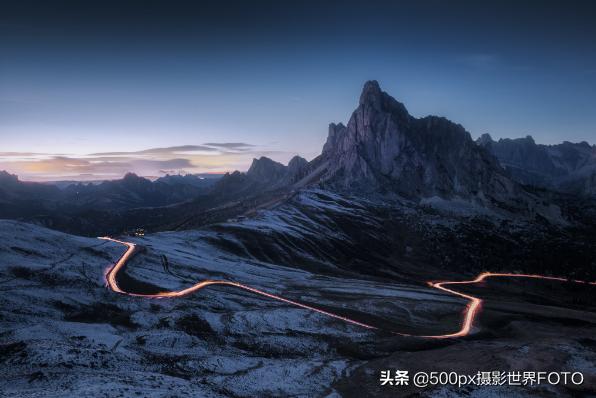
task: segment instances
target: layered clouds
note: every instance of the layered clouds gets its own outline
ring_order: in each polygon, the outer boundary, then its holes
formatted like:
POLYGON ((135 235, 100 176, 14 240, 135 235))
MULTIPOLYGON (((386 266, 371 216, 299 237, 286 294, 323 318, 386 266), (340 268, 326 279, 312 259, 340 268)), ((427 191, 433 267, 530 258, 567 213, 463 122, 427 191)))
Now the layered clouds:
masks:
POLYGON ((81 155, 23 152, 0 152, 0 169, 17 175, 23 180, 40 181, 63 180, 94 180, 119 178, 128 172, 133 172, 139 175, 150 177, 158 177, 167 174, 204 173, 219 173, 236 170, 246 170, 254 157, 271 156, 285 163, 293 154, 269 149, 265 147, 239 142, 212 143, 197 145, 188 145, 152 148, 135 151, 100 152, 81 155))

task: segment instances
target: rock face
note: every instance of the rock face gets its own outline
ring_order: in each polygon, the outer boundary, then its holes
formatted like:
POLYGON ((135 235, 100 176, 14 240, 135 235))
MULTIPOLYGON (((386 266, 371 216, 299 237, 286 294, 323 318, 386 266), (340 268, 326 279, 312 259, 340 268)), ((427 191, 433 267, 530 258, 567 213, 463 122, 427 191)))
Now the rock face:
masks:
POLYGON ((475 206, 500 208, 508 212, 532 215, 538 214, 549 219, 560 219, 559 207, 549 205, 544 199, 529 192, 520 184, 511 178, 487 148, 476 143, 462 126, 441 117, 432 116, 417 118, 410 115, 404 105, 382 91, 377 81, 370 81, 365 84, 357 107, 347 124, 330 124, 328 137, 320 156, 309 162, 297 156, 286 166, 264 157, 255 160, 246 174, 230 175, 223 179, 217 187, 222 193, 241 192, 244 196, 274 190, 296 190, 310 186, 318 186, 329 190, 359 195, 374 195, 379 193, 399 196, 423 203, 442 203, 454 200, 475 206))
POLYGON ((243 173, 236 171, 232 173, 228 173, 214 185, 211 194, 216 197, 221 201, 225 201, 232 198, 237 199, 247 199, 270 191, 283 190, 287 190, 295 183, 306 175, 309 169, 309 162, 298 156, 293 157, 287 166, 266 157, 255 158, 247 172, 243 173))
POLYGON ((365 84, 357 107, 347 124, 331 124, 321 155, 309 162, 296 155, 287 166, 265 157, 255 159, 247 173, 229 173, 214 183, 205 184, 197 177, 168 176, 153 182, 129 173, 122 180, 91 184, 74 184, 62 189, 41 184, 23 183, 5 173, 0 173, 0 218, 49 219, 53 225, 62 225, 64 229, 95 233, 98 219, 111 227, 123 222, 104 217, 117 211, 128 214, 125 227, 142 224, 168 228, 201 224, 232 215, 233 211, 244 212, 290 197, 303 188, 315 187, 357 196, 394 195, 427 206, 467 209, 534 216, 539 215, 551 220, 561 220, 560 210, 543 195, 531 192, 518 182, 528 182, 520 177, 515 179, 502 168, 494 153, 506 166, 517 165, 519 170, 531 170, 536 175, 553 175, 560 179, 560 186, 570 190, 596 191, 596 178, 593 172, 594 147, 584 144, 563 144, 546 150, 527 138, 521 145, 496 143, 488 136, 482 136, 477 145, 463 127, 444 118, 432 116, 417 118, 410 115, 404 105, 382 91, 375 80, 365 84), (588 177, 570 180, 571 171, 588 177), (166 210, 172 222, 164 223, 166 210), (98 211, 94 219, 88 215, 98 211), (199 220, 192 222, 192 214, 199 220), (208 215, 206 209, 214 210, 208 215))
POLYGON ((267 157, 261 157, 258 159, 254 159, 249 169, 246 174, 246 176, 260 183, 273 187, 278 187, 290 185, 294 183, 305 176, 309 169, 309 163, 303 158, 299 156, 294 156, 286 166, 267 157))
POLYGON ((444 118, 431 116, 419 119, 411 117, 404 105, 382 91, 376 81, 369 81, 364 86, 357 109, 353 113, 347 125, 331 124, 327 141, 323 148, 322 159, 327 162, 327 168, 321 179, 322 184, 347 189, 378 190, 397 193, 410 198, 437 196, 448 198, 456 197, 485 199, 490 198, 499 200, 517 194, 517 185, 508 179, 496 159, 473 141, 470 135, 463 127, 444 118))
POLYGON ((288 170, 287 179, 289 183, 295 182, 305 177, 309 170, 309 163, 303 158, 299 156, 294 156, 290 161, 288 165, 288 170))
POLYGON ((566 142, 556 145, 546 145, 536 144, 531 136, 515 139, 501 139, 495 142, 487 133, 477 140, 478 144, 491 152, 514 179, 522 183, 556 190, 571 193, 589 195, 596 195, 596 146, 592 146, 585 142, 577 143, 566 142))
POLYGON ((262 182, 273 182, 278 181, 284 178, 287 172, 287 166, 266 157, 261 157, 258 159, 254 159, 249 169, 246 174, 250 177, 258 180, 262 182))

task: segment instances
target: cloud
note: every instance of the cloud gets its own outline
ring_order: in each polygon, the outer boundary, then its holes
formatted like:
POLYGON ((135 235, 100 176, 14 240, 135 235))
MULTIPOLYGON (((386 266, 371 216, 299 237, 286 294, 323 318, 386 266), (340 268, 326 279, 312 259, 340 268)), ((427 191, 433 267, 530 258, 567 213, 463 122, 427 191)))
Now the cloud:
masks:
POLYGON ((201 151, 208 152, 217 151, 217 148, 210 147, 205 145, 185 145, 181 146, 177 146, 158 148, 152 148, 144 150, 138 151, 116 152, 111 152, 93 153, 88 156, 114 156, 137 155, 167 154, 172 154, 188 152, 194 152, 201 151))
POLYGON ((230 143, 205 143, 204 145, 212 147, 225 149, 230 150, 248 150, 251 148, 255 147, 255 145, 244 143, 232 142, 230 143))
POLYGON ((195 152, 206 152, 208 153, 234 151, 247 151, 256 147, 255 145, 246 143, 236 142, 232 142, 228 143, 207 143, 200 145, 186 145, 167 147, 160 147, 137 151, 107 152, 93 153, 88 156, 115 156, 138 155, 171 155, 195 152))
POLYGON ((0 157, 8 157, 6 158, 15 157, 27 157, 42 156, 49 155, 47 154, 31 152, 0 152, 0 157))
POLYGON ((5 168, 17 173, 27 179, 39 179, 43 180, 61 178, 73 178, 79 176, 102 176, 105 178, 117 178, 129 172, 134 172, 141 175, 155 175, 157 170, 164 169, 182 169, 195 167, 189 159, 179 158, 163 160, 147 159, 137 159, 123 158, 117 161, 109 161, 94 159, 57 156, 49 159, 13 161, 4 163, 0 163, 0 168, 5 168))
POLYGON ((294 153, 259 148, 255 145, 244 143, 207 143, 202 145, 185 145, 133 151, 103 152, 77 156, 26 152, 0 152, 0 170, 5 170, 18 175, 21 179, 42 181, 57 180, 91 180, 120 178, 129 171, 139 175, 154 177, 166 174, 216 172, 224 172, 236 170, 247 170, 253 157, 268 156, 286 162, 294 153))

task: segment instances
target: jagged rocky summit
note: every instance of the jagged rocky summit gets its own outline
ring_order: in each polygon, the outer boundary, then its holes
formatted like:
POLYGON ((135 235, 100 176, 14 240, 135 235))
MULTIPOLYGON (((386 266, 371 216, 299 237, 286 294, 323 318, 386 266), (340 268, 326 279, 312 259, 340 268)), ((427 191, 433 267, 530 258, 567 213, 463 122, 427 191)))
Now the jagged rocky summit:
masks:
POLYGON ((558 217, 558 210, 525 190, 521 184, 510 177, 497 160, 485 147, 476 143, 462 126, 442 117, 431 116, 416 118, 410 115, 404 105, 382 90, 377 81, 367 81, 364 86, 358 105, 347 125, 330 123, 328 137, 320 156, 309 162, 299 157, 294 157, 287 166, 264 157, 254 160, 246 175, 250 181, 259 181, 267 184, 268 188, 318 186, 328 189, 359 194, 393 194, 416 201, 437 198, 444 200, 463 200, 475 205, 504 208, 509 210, 543 214, 548 217, 558 217))
POLYGON ((347 125, 330 124, 329 135, 322 154, 327 163, 327 168, 321 179, 326 184, 343 188, 372 189, 394 192, 406 197, 413 198, 436 196, 447 198, 456 197, 500 198, 519 194, 516 185, 506 177, 504 171, 493 157, 475 143, 468 132, 460 125, 441 117, 430 116, 418 119, 410 115, 404 105, 382 91, 376 81, 369 81, 364 86, 357 109, 353 113, 347 125))

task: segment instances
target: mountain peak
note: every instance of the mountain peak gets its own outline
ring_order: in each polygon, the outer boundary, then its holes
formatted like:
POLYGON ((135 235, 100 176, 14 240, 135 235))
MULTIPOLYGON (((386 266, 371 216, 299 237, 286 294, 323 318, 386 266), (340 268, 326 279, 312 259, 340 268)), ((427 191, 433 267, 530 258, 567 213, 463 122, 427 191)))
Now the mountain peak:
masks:
POLYGON ((264 181, 267 180, 273 180, 281 178, 285 174, 286 170, 286 166, 271 159, 267 157, 262 156, 258 159, 254 158, 250 167, 246 174, 248 176, 256 178, 264 181))
POLYGON ((128 172, 124 175, 123 180, 128 181, 136 181, 142 179, 142 177, 140 177, 136 174, 133 172, 128 172))
POLYGON ((288 166, 290 168, 297 168, 305 166, 308 162, 308 161, 300 156, 296 155, 289 161, 288 166))
POLYGON ((460 125, 441 117, 431 116, 419 119, 411 116, 404 105, 382 90, 375 80, 365 82, 358 106, 346 126, 331 123, 322 155, 327 167, 319 179, 324 185, 345 189, 355 189, 365 191, 395 192, 405 197, 416 198, 437 196, 441 197, 480 198, 488 197, 498 200, 509 198, 515 188, 507 178, 495 159, 476 145, 467 131, 460 125))
POLYGON ((528 143, 532 144, 535 144, 535 141, 531 135, 526 135, 525 139, 528 143))
POLYGON ((264 156, 262 156, 258 158, 253 158, 251 165, 248 171, 248 173, 249 173, 256 168, 262 167, 266 167, 270 166, 274 164, 278 164, 278 162, 276 162, 269 158, 264 156))
POLYGON ((380 106, 382 103, 382 99, 383 93, 380 87, 378 82, 375 80, 370 80, 365 83, 360 97, 359 104, 362 105, 368 104, 380 106))
POLYGON ((365 83, 359 101, 359 108, 361 108, 373 110, 379 113, 388 113, 393 115, 393 117, 401 123, 407 123, 411 117, 403 104, 382 90, 379 84, 376 80, 370 80, 365 83))
POLYGON ((17 176, 9 173, 7 171, 3 170, 4 171, 0 171, 0 181, 2 181, 4 183, 10 183, 8 182, 14 183, 19 181, 17 176))
POLYGON ((493 143, 494 141, 491 136, 491 135, 487 133, 483 133, 476 141, 477 144, 481 146, 487 146, 493 143))

